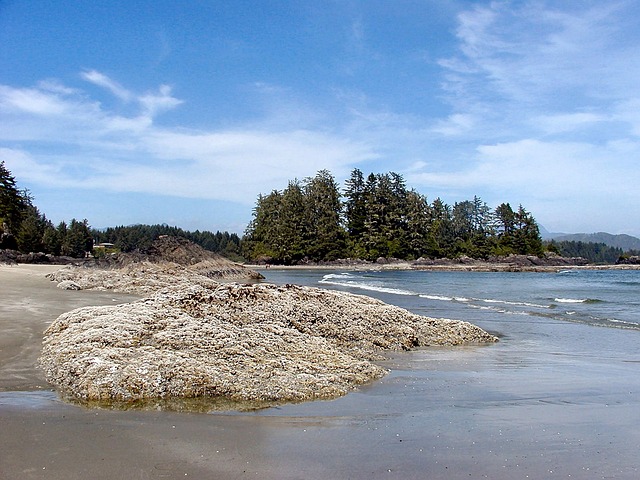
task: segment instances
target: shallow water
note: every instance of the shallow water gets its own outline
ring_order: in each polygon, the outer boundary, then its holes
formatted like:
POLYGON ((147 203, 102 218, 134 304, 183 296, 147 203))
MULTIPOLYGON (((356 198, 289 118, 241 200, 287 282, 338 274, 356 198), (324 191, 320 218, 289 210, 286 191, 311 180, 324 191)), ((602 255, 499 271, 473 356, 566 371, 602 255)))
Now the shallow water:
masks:
POLYGON ((266 281, 299 283, 368 294, 424 315, 468 320, 502 337, 496 345, 425 349, 394 355, 385 364, 392 373, 381 381, 334 402, 298 405, 266 410, 258 415, 328 418, 368 440, 382 472, 384 457, 390 470, 416 479, 421 469, 440 478, 566 478, 639 478, 637 452, 640 447, 640 338, 638 308, 640 272, 584 272, 561 274, 441 272, 279 272, 269 270, 266 281), (567 298, 576 303, 566 308, 567 298))

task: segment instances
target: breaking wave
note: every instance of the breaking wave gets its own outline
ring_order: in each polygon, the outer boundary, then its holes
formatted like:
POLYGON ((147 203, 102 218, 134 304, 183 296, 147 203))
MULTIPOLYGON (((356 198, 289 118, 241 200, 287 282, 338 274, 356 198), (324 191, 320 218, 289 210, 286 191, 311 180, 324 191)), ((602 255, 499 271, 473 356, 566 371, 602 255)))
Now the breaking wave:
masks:
MULTIPOLYGON (((609 299, 604 299, 586 295, 582 296, 570 293, 563 295, 565 285, 559 285, 555 295, 535 297, 535 290, 517 290, 513 288, 507 288, 504 297, 477 295, 484 292, 502 292, 504 285, 463 285, 457 286, 445 277, 431 277, 431 281, 421 277, 418 282, 416 276, 406 278, 395 274, 383 274, 372 272, 345 272, 325 274, 318 283, 329 286, 390 295, 398 295, 423 299, 427 304, 422 303, 418 308, 430 308, 429 304, 451 304, 453 308, 469 308, 499 315, 521 315, 542 318, 554 321, 565 321, 600 326, 639 330, 640 324, 633 319, 626 318, 624 313, 619 317, 619 304, 609 299), (459 288, 462 294, 452 293, 459 288)), ((575 275, 573 270, 566 274, 575 275)))
POLYGON ((515 307, 524 307, 540 309, 547 309, 554 308, 554 305, 546 305, 527 302, 488 298, 478 298, 462 296, 452 296, 439 293, 427 292, 421 292, 388 286, 384 281, 376 279, 365 274, 358 274, 344 272, 328 274, 323 276, 319 283, 323 284, 383 293, 408 296, 415 296, 429 300, 448 302, 454 302, 466 304, 478 308, 480 304, 497 304, 515 307))
POLYGON ((554 298, 554 301, 558 303, 600 303, 603 301, 599 299, 584 298, 584 299, 562 298, 554 298))

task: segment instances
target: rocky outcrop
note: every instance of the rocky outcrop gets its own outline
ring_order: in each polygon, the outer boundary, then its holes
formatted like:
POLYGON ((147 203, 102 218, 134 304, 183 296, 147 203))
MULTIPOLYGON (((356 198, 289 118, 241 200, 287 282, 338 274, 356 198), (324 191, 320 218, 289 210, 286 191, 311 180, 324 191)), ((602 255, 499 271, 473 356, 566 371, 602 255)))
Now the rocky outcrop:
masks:
POLYGON ((640 256, 628 256, 624 257, 620 257, 616 263, 616 265, 640 265, 640 256))
POLYGON ((208 279, 219 280, 255 280, 263 278, 261 274, 207 250, 185 239, 177 237, 159 237, 147 251, 128 254, 119 254, 108 257, 97 263, 85 263, 81 265, 70 266, 48 275, 49 279, 58 283, 59 288, 108 290, 145 295, 170 285, 180 284, 185 285, 204 282, 208 279))
POLYGON ((213 279, 229 281, 236 280, 254 280, 261 276, 247 268, 227 262, 222 263, 210 261, 199 262, 193 265, 185 266, 170 262, 153 263, 148 261, 142 261, 128 264, 120 268, 112 268, 108 269, 91 267, 69 266, 47 275, 49 279, 57 283, 59 288, 65 289, 73 284, 72 289, 113 291, 143 295, 149 294, 171 285, 182 286, 204 283, 215 283, 213 279))
POLYGON ((488 261, 491 263, 504 264, 509 264, 518 267, 545 266, 583 266, 588 264, 587 260, 581 257, 563 257, 551 252, 545 252, 544 256, 526 255, 514 255, 516 254, 500 257, 490 257, 488 261))
POLYGON ((138 294, 148 297, 125 305, 83 308, 63 314, 46 330, 41 361, 47 379, 73 398, 89 401, 130 402, 148 399, 211 397, 240 401, 277 402, 336 397, 385 374, 385 370, 372 362, 385 350, 400 350, 424 346, 498 341, 495 337, 466 322, 423 317, 367 297, 315 288, 285 285, 221 283, 217 280, 233 278, 253 279, 255 272, 200 251, 180 241, 168 240, 158 248, 130 261, 121 262, 111 268, 66 267, 48 276, 61 288, 111 290, 138 294))
POLYGON ((563 257, 551 252, 546 252, 543 256, 539 257, 534 255, 519 255, 513 254, 506 256, 492 256, 485 260, 479 259, 474 259, 467 256, 463 256, 453 259, 431 259, 421 258, 410 263, 413 269, 436 270, 490 271, 556 271, 564 267, 583 266, 588 265, 588 261, 580 257, 563 257))
POLYGON ((307 287, 292 286, 223 284, 208 281, 198 284, 182 283, 162 290, 145 299, 125 305, 83 308, 63 314, 46 330, 43 351, 40 361, 48 380, 78 399, 128 401, 149 398, 188 397, 223 397, 236 400, 285 401, 335 397, 385 374, 381 367, 372 362, 385 349, 397 350, 430 345, 455 345, 463 343, 494 342, 497 338, 466 322, 423 317, 367 297, 307 287))

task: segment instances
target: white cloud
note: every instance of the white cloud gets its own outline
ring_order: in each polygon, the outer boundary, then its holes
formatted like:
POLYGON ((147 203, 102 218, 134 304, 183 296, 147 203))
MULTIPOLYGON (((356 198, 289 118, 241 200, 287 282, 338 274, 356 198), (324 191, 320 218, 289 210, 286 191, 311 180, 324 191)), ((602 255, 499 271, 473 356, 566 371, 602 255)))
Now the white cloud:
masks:
POLYGON ((9 167, 25 180, 50 187, 91 189, 96 191, 137 192, 193 198, 227 200, 252 204, 259 193, 286 186, 286 182, 294 177, 303 178, 321 169, 328 169, 337 175, 345 175, 354 164, 375 156, 366 143, 350 140, 337 134, 310 129, 263 125, 225 130, 197 131, 156 126, 152 119, 157 112, 177 107, 182 101, 172 96, 170 87, 163 85, 155 92, 136 97, 101 73, 93 71, 83 74, 94 83, 107 87, 121 98, 139 102, 141 112, 130 116, 120 115, 89 99, 87 95, 59 85, 54 88, 17 89, 0 85, 0 105, 11 105, 11 111, 0 110, 0 123, 14 125, 0 132, 0 139, 6 143, 27 142, 21 149, 8 149, 5 153, 9 167))
POLYGON ((0 108, 7 113, 20 112, 42 116, 59 116, 67 113, 70 108, 69 104, 57 95, 48 93, 38 89, 15 89, 4 85, 0 85, 0 108))
POLYGON ((167 85, 161 85, 157 93, 148 93, 139 97, 138 100, 150 117, 154 117, 156 113, 172 109, 178 106, 183 102, 171 95, 171 87, 167 85))
POLYGON ((631 13, 624 11, 624 3, 587 3, 581 9, 568 8, 563 4, 546 4, 542 2, 526 2, 516 5, 509 2, 493 2, 485 6, 479 6, 459 14, 456 33, 459 43, 459 53, 453 57, 441 60, 440 65, 447 70, 444 87, 449 93, 449 99, 456 108, 467 108, 473 104, 486 102, 495 108, 517 110, 523 107, 536 110, 553 109, 572 109, 577 106, 597 106, 601 101, 624 98, 634 91, 640 69, 640 52, 633 41, 626 43, 624 39, 633 39, 635 35, 625 17, 631 13))
POLYGON ((453 136, 462 135, 468 132, 475 124, 475 120, 473 115, 469 114, 456 113, 449 116, 447 119, 436 122, 438 123, 432 128, 432 132, 446 136, 453 136))
POLYGON ((620 157, 636 159, 640 157, 640 142, 611 142, 598 147, 587 143, 563 142, 548 142, 532 139, 523 139, 513 142, 479 146, 467 169, 448 172, 426 172, 419 164, 417 170, 407 175, 410 182, 441 191, 467 192, 467 197, 457 198, 462 201, 476 194, 493 206, 504 201, 522 203, 544 223, 569 231, 587 231, 596 224, 615 233, 622 231, 637 233, 637 227, 633 223, 638 219, 633 215, 629 216, 629 206, 640 203, 640 172, 635 168, 629 168, 625 163, 617 162, 620 157))
POLYGON ((544 115, 540 115, 532 120, 532 124, 546 133, 551 134, 571 132, 592 126, 597 123, 605 122, 611 119, 606 116, 601 114, 583 112, 585 113, 571 113, 544 115))
POLYGON ((132 101, 134 97, 133 93, 128 90, 107 76, 95 70, 84 71, 81 75, 82 78, 96 85, 104 88, 120 99, 126 102, 132 101))
POLYGON ((640 97, 631 96, 615 105, 612 111, 614 118, 621 122, 625 122, 629 127, 629 133, 635 137, 640 137, 640 97))
MULTIPOLYGON (((611 143, 598 147, 585 143, 557 142, 545 142, 533 139, 524 139, 513 142, 479 146, 467 169, 450 172, 426 172, 414 171, 411 175, 413 180, 424 185, 435 185, 449 189, 474 188, 478 190, 501 192, 522 192, 522 195, 530 198, 536 196, 553 199, 558 199, 573 196, 577 198, 595 195, 620 195, 624 192, 635 192, 634 185, 640 184, 640 173, 636 173, 637 169, 630 172, 625 164, 616 163, 611 161, 621 155, 639 157, 640 153, 640 143, 611 143)), ((632 194, 640 198, 640 192, 632 194)))

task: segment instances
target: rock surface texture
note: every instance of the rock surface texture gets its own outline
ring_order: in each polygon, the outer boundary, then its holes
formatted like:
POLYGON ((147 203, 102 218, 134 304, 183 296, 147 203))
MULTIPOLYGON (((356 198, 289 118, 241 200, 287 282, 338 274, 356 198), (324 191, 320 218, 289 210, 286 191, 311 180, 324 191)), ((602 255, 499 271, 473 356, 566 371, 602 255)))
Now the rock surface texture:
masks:
POLYGON ((128 262, 119 268, 65 268, 49 276, 62 288, 110 290, 140 294, 147 297, 134 302, 115 306, 87 307, 67 312, 56 319, 46 331, 40 363, 49 382, 56 385, 67 395, 80 400, 127 402, 149 399, 211 397, 242 401, 276 402, 338 397, 360 385, 385 375, 386 371, 374 362, 384 350, 404 350, 422 346, 496 342, 495 337, 466 322, 424 317, 368 297, 316 288, 287 285, 223 283, 212 279, 255 278, 250 270, 217 264, 215 259, 203 259, 181 254, 176 257, 145 257, 142 261, 128 262))
POLYGON ((157 397, 222 396, 237 400, 288 401, 341 396, 356 386, 383 376, 386 371, 372 362, 384 350, 396 350, 431 345, 450 345, 496 341, 495 337, 466 322, 423 317, 367 297, 300 286, 212 284, 181 286, 161 290, 148 298, 125 305, 83 308, 63 314, 46 330, 41 362, 48 380, 67 393, 84 400, 111 400, 126 401, 157 397))

